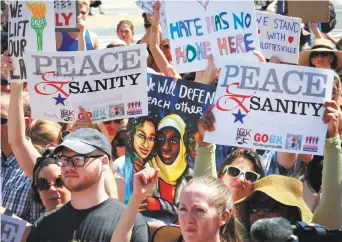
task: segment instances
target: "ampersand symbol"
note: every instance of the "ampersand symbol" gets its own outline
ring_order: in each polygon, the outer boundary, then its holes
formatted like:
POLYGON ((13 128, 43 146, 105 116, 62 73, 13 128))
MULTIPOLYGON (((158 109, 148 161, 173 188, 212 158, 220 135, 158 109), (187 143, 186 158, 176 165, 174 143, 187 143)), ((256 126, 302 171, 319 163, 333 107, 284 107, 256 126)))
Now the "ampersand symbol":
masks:
POLYGON ((64 81, 50 80, 46 79, 45 75, 50 74, 54 74, 55 76, 56 72, 55 71, 51 71, 43 74, 42 75, 42 79, 45 81, 36 84, 34 87, 34 89, 38 94, 43 95, 50 95, 54 94, 58 92, 62 94, 66 97, 68 97, 70 94, 66 92, 62 89, 64 85, 68 84, 74 80, 74 78, 73 76, 71 81, 64 81), (54 92, 50 91, 48 93, 47 87, 51 87, 54 88, 54 92))

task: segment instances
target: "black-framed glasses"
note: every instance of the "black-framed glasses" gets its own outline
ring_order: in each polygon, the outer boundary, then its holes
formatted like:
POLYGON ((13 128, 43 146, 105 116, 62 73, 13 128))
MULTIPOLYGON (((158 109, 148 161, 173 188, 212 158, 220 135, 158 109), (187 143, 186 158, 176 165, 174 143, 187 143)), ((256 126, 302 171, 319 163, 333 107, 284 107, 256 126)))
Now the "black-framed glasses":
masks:
POLYGON ((1 117, 1 125, 4 125, 8 123, 8 119, 3 117, 1 117))
POLYGON ((57 188, 63 188, 64 186, 63 180, 62 179, 60 175, 53 180, 53 182, 49 183, 47 179, 48 178, 42 177, 37 179, 35 186, 37 190, 41 191, 46 190, 50 190, 48 189, 52 186, 55 186, 57 188))
POLYGON ((113 140, 113 145, 116 147, 124 147, 126 144, 126 139, 122 138, 117 139, 113 140))
POLYGON ((114 44, 109 44, 108 46, 107 44, 107 48, 123 47, 128 45, 121 44, 119 44, 113 45, 114 44))
POLYGON ((326 57, 332 54, 331 52, 324 51, 322 52, 312 52, 310 55, 311 58, 316 58, 320 56, 322 57, 326 57))
POLYGON ((57 156, 56 159, 56 164, 61 167, 66 167, 69 162, 71 162, 74 167, 83 167, 85 164, 87 159, 92 158, 99 158, 104 156, 102 155, 95 155, 91 156, 83 155, 74 155, 76 156, 69 157, 61 156, 57 156))
POLYGON ((260 200, 255 201, 255 200, 250 202, 249 205, 250 214, 251 213, 256 213, 261 210, 265 211, 266 212, 278 212, 281 210, 282 204, 278 202, 273 199, 269 199, 265 201, 258 201, 260 200))
POLYGON ((258 173, 251 171, 246 171, 238 167, 232 166, 226 166, 223 171, 223 173, 226 173, 226 171, 228 175, 235 178, 241 176, 239 175, 244 174, 244 179, 248 182, 253 184, 254 183, 260 178, 260 175, 258 173))
POLYGON ((116 124, 120 124, 121 123, 123 119, 119 119, 115 120, 111 120, 102 122, 105 124, 111 124, 113 122, 116 124))
POLYGON ((161 44, 160 47, 161 49, 168 50, 170 47, 170 45, 168 44, 161 44))

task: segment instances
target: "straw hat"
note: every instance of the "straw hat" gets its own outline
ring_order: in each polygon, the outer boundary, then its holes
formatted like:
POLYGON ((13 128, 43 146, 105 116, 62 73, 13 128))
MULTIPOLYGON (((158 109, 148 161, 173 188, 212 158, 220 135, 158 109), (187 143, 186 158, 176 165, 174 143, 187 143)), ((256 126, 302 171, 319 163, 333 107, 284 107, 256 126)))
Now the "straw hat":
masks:
POLYGON ((310 66, 309 60, 311 52, 333 52, 337 58, 337 67, 341 66, 342 64, 342 51, 339 51, 337 50, 332 42, 326 39, 316 39, 313 43, 311 49, 305 50, 299 53, 299 59, 298 64, 302 66, 310 66))
POLYGON ((180 227, 176 226, 164 226, 157 229, 152 238, 152 242, 182 242, 183 240, 181 237, 181 231, 180 227))
POLYGON ((302 221, 305 222, 310 222, 313 216, 311 211, 304 201, 303 198, 303 184, 297 179, 279 175, 271 175, 258 180, 254 185, 254 190, 246 197, 236 202, 236 205, 241 206, 247 205, 247 203, 253 196, 257 192, 261 192, 265 194, 283 205, 296 207, 299 209, 302 221))

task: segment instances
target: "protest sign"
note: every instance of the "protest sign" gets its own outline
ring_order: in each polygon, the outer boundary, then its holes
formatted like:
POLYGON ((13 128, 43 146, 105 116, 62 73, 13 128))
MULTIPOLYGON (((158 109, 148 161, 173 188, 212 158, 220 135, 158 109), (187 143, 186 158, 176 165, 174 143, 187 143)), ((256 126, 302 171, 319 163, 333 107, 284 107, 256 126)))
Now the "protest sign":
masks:
POLYGON ((216 92, 214 114, 216 121, 216 132, 206 132, 204 141, 208 142, 242 147, 280 151, 294 153, 323 155, 327 127, 322 121, 324 110, 323 103, 331 97, 333 80, 333 70, 266 63, 236 61, 232 64, 225 65, 222 69, 216 92))
POLYGON ((316 23, 322 23, 329 22, 329 0, 319 1, 311 1, 305 0, 307 1, 287 1, 288 7, 288 16, 296 17, 301 18, 303 23, 315 22, 316 23))
POLYGON ((232 60, 241 59, 250 61, 257 58, 252 54, 253 50, 260 50, 259 45, 254 7, 254 1, 247 1, 165 1, 165 11, 170 41, 172 56, 172 62, 177 72, 182 73, 204 70, 207 66, 209 56, 213 55, 215 66, 225 60, 232 60))
POLYGON ((177 218, 177 214, 175 211, 175 206, 182 186, 191 178, 196 154, 195 148, 196 144, 195 138, 197 133, 197 124, 198 120, 207 110, 210 104, 213 103, 215 87, 183 80, 175 81, 173 78, 148 74, 149 106, 149 116, 136 119, 130 119, 127 126, 128 143, 126 147, 126 158, 124 170, 124 176, 126 183, 126 203, 128 201, 133 189, 132 178, 134 172, 137 172, 148 166, 160 169, 160 179, 152 196, 147 196, 148 210, 142 213, 146 216, 165 221, 174 222, 177 218), (156 204, 165 204, 157 209, 156 204))
POLYGON ((21 242, 26 226, 26 221, 13 218, 9 216, 5 215, 1 215, 1 241, 4 242, 21 242))
POLYGON ((54 2, 55 18, 56 32, 79 32, 79 30, 76 25, 77 25, 78 9, 78 1, 72 0, 55 0, 54 2))
MULTIPOLYGON (((160 22, 162 33, 162 39, 167 39, 168 37, 167 22, 165 12, 165 5, 164 0, 161 0, 160 3, 161 3, 160 10, 160 22)), ((136 3, 145 13, 153 15, 154 12, 152 7, 156 0, 137 0, 136 3)))
POLYGON ((80 105, 87 110, 93 122, 99 122, 110 120, 141 116, 147 115, 148 111, 146 75, 146 44, 132 46, 111 48, 102 50, 90 51, 68 52, 27 52, 24 62, 28 63, 29 90, 29 94, 32 113, 32 118, 68 123, 78 120, 84 119, 83 115, 79 111, 80 105))
POLYGON ((258 25, 258 32, 260 44, 260 48, 262 53, 264 57, 270 59, 273 55, 278 57, 281 61, 289 63, 297 64, 300 50, 300 45, 301 19, 288 17, 276 14, 273 14, 261 11, 256 11, 256 18, 258 25))
POLYGON ((10 71, 9 76, 9 81, 26 82, 27 80, 27 69, 23 57, 26 50, 49 51, 56 51, 55 32, 54 6, 52 1, 14 1, 10 0, 8 8, 9 13, 8 28, 8 53, 12 58, 13 65, 15 69, 14 71, 10 71))

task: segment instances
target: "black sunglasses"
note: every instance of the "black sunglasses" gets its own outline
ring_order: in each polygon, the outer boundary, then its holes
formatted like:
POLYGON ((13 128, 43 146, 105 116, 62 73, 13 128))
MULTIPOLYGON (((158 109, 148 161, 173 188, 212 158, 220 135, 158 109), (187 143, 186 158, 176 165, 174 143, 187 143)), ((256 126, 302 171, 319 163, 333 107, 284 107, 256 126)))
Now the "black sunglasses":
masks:
POLYGON ((121 123, 123 119, 119 119, 115 120, 111 120, 102 122, 105 124, 111 124, 113 122, 116 124, 120 124, 121 123))
POLYGON ((280 203, 272 199, 267 199, 269 200, 263 201, 255 200, 250 202, 249 205, 250 214, 251 213, 256 213, 261 210, 265 211, 266 212, 276 212, 280 211, 281 207, 283 207, 284 206, 280 203))
POLYGON ((63 188, 64 186, 63 180, 62 180, 61 176, 58 176, 58 177, 54 179, 52 183, 49 183, 47 179, 44 177, 38 178, 35 185, 36 189, 40 191, 47 190, 53 185, 57 188, 63 188))
POLYGON ((116 147, 124 147, 126 144, 126 140, 122 138, 117 139, 113 140, 113 145, 116 147))
POLYGON ((107 48, 121 47, 127 46, 123 44, 119 44, 113 45, 114 44, 109 44, 108 46, 107 44, 107 48))
POLYGON ((322 57, 326 57, 332 54, 333 53, 329 52, 323 51, 325 52, 313 52, 310 54, 310 58, 316 58, 320 56, 322 57))
POLYGON ((1 125, 4 125, 8 123, 8 119, 6 118, 1 117, 1 125))
POLYGON ((99 158, 105 156, 103 155, 94 155, 92 156, 82 155, 79 154, 71 157, 59 156, 56 157, 56 164, 61 167, 66 167, 69 162, 71 162, 74 167, 82 167, 86 164, 86 160, 90 158, 99 158))

